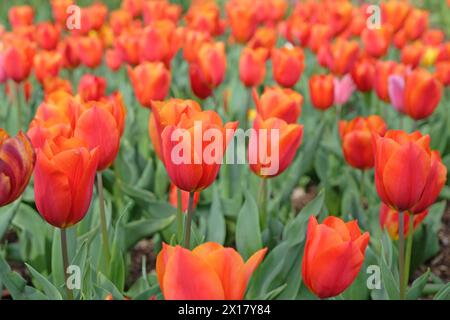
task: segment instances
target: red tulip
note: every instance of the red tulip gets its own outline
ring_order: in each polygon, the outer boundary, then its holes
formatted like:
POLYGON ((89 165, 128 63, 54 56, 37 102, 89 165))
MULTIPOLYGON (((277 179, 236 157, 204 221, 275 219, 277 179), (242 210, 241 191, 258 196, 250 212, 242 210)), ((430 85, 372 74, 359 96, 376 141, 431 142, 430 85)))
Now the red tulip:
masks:
POLYGON ((446 86, 450 85, 450 61, 441 61, 443 62, 439 62, 436 64, 435 73, 435 77, 440 80, 442 84, 446 86))
POLYGON ((263 82, 265 77, 266 71, 266 65, 265 67, 268 51, 264 48, 253 49, 248 47, 242 51, 239 62, 239 72, 240 78, 244 85, 248 87, 252 87, 257 86, 263 82))
POLYGON ((3 56, 4 70, 7 78, 14 80, 17 84, 27 79, 31 71, 35 50, 32 44, 27 41, 20 41, 18 40, 7 46, 3 56))
POLYGON ((94 75, 88 74, 84 74, 80 80, 78 87, 78 93, 83 101, 99 100, 105 96, 106 88, 107 82, 106 84, 106 79, 94 75))
POLYGON ((371 56, 377 58, 384 56, 387 52, 389 48, 391 40, 392 34, 391 27, 386 26, 379 29, 371 29, 367 28, 363 30, 361 37, 362 41, 363 41, 366 52, 371 56))
POLYGON ((304 69, 304 54, 302 49, 297 47, 290 48, 286 47, 273 49, 272 53, 272 57, 273 73, 274 78, 278 84, 284 87, 290 88, 294 86, 300 78, 301 75, 304 69))
POLYGON ((334 90, 335 92, 334 83, 334 78, 332 74, 328 75, 313 75, 309 80, 310 97, 313 105, 316 109, 322 110, 326 110, 332 106, 334 102, 334 90))
POLYGON ((350 72, 358 58, 360 50, 357 41, 349 41, 339 38, 332 44, 323 44, 318 54, 317 58, 321 65, 326 66, 334 75, 342 76, 350 72))
POLYGON ((253 95, 258 113, 264 121, 265 120, 276 117, 289 123, 296 123, 301 114, 303 101, 302 95, 290 89, 284 89, 276 87, 266 87, 260 98, 257 95, 256 90, 253 91, 253 95))
POLYGON ((95 36, 85 36, 78 39, 79 51, 79 56, 82 63, 86 66, 90 68, 94 68, 100 65, 102 60, 103 50, 103 46, 102 42, 99 37, 95 36))
POLYGON ((226 10, 233 37, 240 43, 244 43, 248 41, 253 35, 256 30, 257 24, 257 15, 256 8, 252 1, 247 1, 233 0, 227 2, 226 6, 226 10))
POLYGON ((375 66, 375 70, 374 85, 375 91, 380 99, 386 102, 389 102, 388 80, 391 75, 403 75, 405 72, 405 66, 401 64, 397 64, 396 62, 392 61, 378 61, 375 66))
POLYGON ((49 22, 43 22, 37 25, 36 34, 36 40, 40 47, 45 50, 53 50, 57 47, 59 40, 60 35, 60 31, 59 27, 49 22))
POLYGON ((9 9, 8 14, 9 21, 11 25, 14 29, 22 27, 29 26, 33 24, 34 15, 34 11, 32 7, 28 5, 25 5, 21 6, 14 6, 9 9))
POLYGON ((409 40, 415 40, 419 38, 428 28, 429 18, 429 12, 425 10, 414 9, 410 11, 410 12, 404 24, 404 28, 407 36, 409 40))
MULTIPOLYGON (((382 229, 386 229, 390 237, 396 241, 399 237, 399 212, 389 208, 386 204, 382 203, 380 207, 379 216, 379 222, 382 229)), ((428 209, 423 212, 414 215, 413 220, 413 229, 415 230, 426 217, 428 214, 428 209)), ((409 233, 410 225, 409 227, 410 219, 409 215, 404 215, 404 237, 406 238, 409 233)))
MULTIPOLYGON (((169 195, 169 201, 172 206, 177 207, 178 207, 178 191, 179 189, 173 184, 172 183, 170 188, 169 195)), ((181 200, 182 208, 181 207, 182 213, 187 212, 189 204, 189 192, 184 191, 180 189, 181 195, 181 200)), ((196 207, 200 197, 200 192, 195 192, 194 195, 194 203, 193 201, 194 209, 196 207)))
POLYGON ((302 271, 303 281, 310 291, 322 299, 339 295, 349 287, 358 275, 364 260, 365 253, 370 237, 368 231, 362 234, 359 228, 356 220, 351 221, 346 223, 337 217, 330 216, 325 219, 322 224, 319 224, 314 216, 310 216, 302 264, 302 271))
POLYGON ((34 57, 33 64, 36 77, 41 84, 48 78, 57 77, 62 67, 63 59, 60 53, 56 51, 42 51, 37 53, 34 57))
POLYGON ((351 72, 352 79, 359 91, 364 92, 372 91, 375 74, 375 65, 372 59, 366 58, 360 60, 356 62, 351 72))
POLYGON ((55 21, 61 26, 66 24, 68 16, 67 12, 69 7, 74 4, 74 0, 51 0, 52 14, 55 21))

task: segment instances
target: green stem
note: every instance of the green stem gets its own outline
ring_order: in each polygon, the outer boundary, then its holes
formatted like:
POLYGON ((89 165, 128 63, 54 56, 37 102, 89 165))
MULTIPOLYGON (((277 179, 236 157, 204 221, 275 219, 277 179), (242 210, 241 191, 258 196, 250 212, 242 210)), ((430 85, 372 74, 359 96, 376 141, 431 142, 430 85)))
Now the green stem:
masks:
POLYGON ((260 223, 263 231, 266 227, 268 223, 267 210, 267 179, 263 178, 262 177, 260 185, 259 202, 259 206, 261 222, 260 223))
POLYGON ((408 234, 406 251, 405 268, 405 276, 404 283, 405 287, 407 287, 410 273, 411 261, 412 250, 413 244, 414 223, 414 215, 410 213, 409 214, 409 230, 408 234))
POLYGON ((105 208, 103 185, 102 176, 101 172, 97 172, 97 183, 99 199, 100 217, 101 226, 102 240, 103 253, 105 260, 106 270, 109 272, 110 253, 107 226, 105 208))
POLYGON ((404 213, 403 211, 399 211, 399 218, 398 222, 399 228, 398 227, 399 239, 399 286, 400 300, 404 300, 405 298, 404 274, 405 268, 405 260, 404 262, 405 254, 405 248, 404 227, 404 213))
POLYGON ((244 114, 243 124, 244 128, 244 130, 247 130, 249 127, 249 110, 251 109, 250 106, 252 99, 252 88, 250 88, 246 91, 248 92, 247 97, 244 114))
POLYGON ((360 190, 360 194, 361 202, 363 209, 365 208, 365 204, 364 200, 365 194, 365 170, 361 170, 360 190))
POLYGON ((61 245, 63 260, 63 266, 64 270, 63 271, 65 279, 65 285, 67 293, 67 299, 69 300, 73 300, 73 294, 71 289, 67 286, 68 282, 68 276, 67 272, 69 265, 68 251, 67 240, 66 230, 67 229, 64 228, 60 229, 61 235, 61 245))
POLYGON ((16 100, 17 110, 18 120, 19 130, 22 129, 22 105, 22 88, 21 83, 16 83, 16 100))
POLYGON ((183 221, 182 202, 182 191, 177 186, 177 239, 178 243, 181 243, 183 235, 183 221))
POLYGON ((184 242, 184 247, 188 249, 190 248, 190 244, 191 226, 192 220, 194 212, 193 208, 194 206, 194 192, 189 192, 189 202, 187 214, 185 227, 184 242))

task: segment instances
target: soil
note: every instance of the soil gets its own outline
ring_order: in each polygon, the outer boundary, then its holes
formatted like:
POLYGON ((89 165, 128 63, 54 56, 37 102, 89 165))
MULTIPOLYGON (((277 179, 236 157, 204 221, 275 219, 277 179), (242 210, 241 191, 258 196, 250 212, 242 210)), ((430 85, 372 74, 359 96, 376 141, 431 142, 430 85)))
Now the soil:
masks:
POLYGON ((294 212, 298 213, 302 208, 306 206, 306 204, 315 198, 318 192, 317 187, 318 186, 312 185, 306 187, 306 191, 304 188, 299 187, 294 189, 291 196, 291 205, 294 211, 294 212))
POLYGON ((129 287, 137 280, 142 276, 142 260, 145 255, 146 261, 146 272, 148 273, 156 268, 156 256, 154 252, 154 246, 152 240, 144 239, 137 243, 135 247, 131 250, 131 263, 128 277, 127 282, 127 287, 129 287))

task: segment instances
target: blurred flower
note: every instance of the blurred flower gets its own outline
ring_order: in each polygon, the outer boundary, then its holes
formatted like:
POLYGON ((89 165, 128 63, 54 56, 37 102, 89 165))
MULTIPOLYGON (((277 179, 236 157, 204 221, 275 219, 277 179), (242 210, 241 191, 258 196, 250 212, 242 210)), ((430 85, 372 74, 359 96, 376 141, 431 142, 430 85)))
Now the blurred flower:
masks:
POLYGON ((373 29, 365 28, 362 33, 361 38, 365 49, 368 54, 373 57, 378 58, 384 56, 387 52, 389 48, 391 40, 392 34, 391 27, 390 29, 388 25, 378 29, 373 29))
POLYGON ((83 142, 77 139, 67 139, 63 137, 58 137, 53 140, 48 140, 42 149, 37 149, 37 155, 36 166, 34 172, 34 186, 36 207, 41 216, 49 223, 54 226, 60 228, 67 228, 79 222, 86 214, 89 208, 92 196, 94 180, 99 158, 98 149, 90 151, 84 146, 83 142))
POLYGON ((141 47, 141 34, 137 30, 133 30, 125 32, 120 35, 120 36, 115 38, 114 43, 114 50, 116 51, 117 55, 116 59, 120 57, 121 62, 127 63, 133 66, 139 64, 141 58, 140 54, 141 50, 140 45, 141 47))
POLYGON ((285 171, 294 159, 296 153, 302 142, 303 134, 303 125, 297 124, 289 124, 282 119, 274 118, 263 120, 260 115, 257 115, 253 125, 253 130, 250 136, 248 151, 248 155, 250 168, 255 174, 263 178, 275 177, 285 171))
POLYGON ((326 67, 334 74, 338 76, 342 76, 350 72, 358 58, 360 50, 357 41, 350 41, 339 38, 334 43, 330 44, 322 44, 317 56, 318 61, 321 65, 326 67))
POLYGON ((74 0, 50 0, 51 5, 52 9, 52 13, 53 17, 57 24, 61 26, 66 25, 67 18, 68 16, 68 12, 67 12, 69 7, 74 4, 74 0))
POLYGON ((144 0, 122 0, 121 4, 121 8, 126 11, 130 12, 133 17, 138 17, 142 12, 144 4, 144 0))
POLYGON ((429 207, 435 201, 446 181, 447 169, 442 163, 439 152, 430 150, 430 137, 427 135, 423 136, 419 131, 409 134, 402 131, 393 131, 387 131, 384 137, 375 136, 374 141, 375 163, 375 182, 378 194, 381 200, 392 208, 401 211, 409 211, 414 214, 420 213, 429 207))
POLYGON ((322 224, 319 224, 314 216, 311 216, 309 220, 302 264, 302 275, 304 284, 309 288, 309 290, 322 299, 339 295, 348 288, 358 275, 364 260, 365 253, 370 237, 368 231, 362 234, 359 228, 356 220, 351 221, 346 223, 337 217, 330 216, 325 219, 322 224))
POLYGON ((252 87, 260 85, 264 80, 266 73, 266 60, 268 55, 268 51, 264 48, 253 49, 249 47, 245 47, 240 56, 239 65, 239 73, 240 79, 246 87, 252 87))
POLYGON ((166 0, 161 0, 159 1, 147 1, 143 2, 142 10, 143 12, 143 19, 146 26, 154 21, 167 19, 172 21, 177 22, 182 12, 182 8, 179 5, 173 4, 166 0))
POLYGON ((34 11, 32 6, 27 5, 24 5, 20 6, 14 6, 9 9, 8 14, 9 21, 13 29, 31 25, 33 24, 34 15, 34 11))
POLYGON ((284 87, 290 88, 294 86, 300 78, 302 73, 304 69, 304 54, 302 49, 298 47, 284 47, 282 48, 276 48, 272 50, 272 54, 273 76, 277 83, 284 87))
POLYGON ((184 18, 185 18, 188 28, 192 30, 201 31, 211 36, 216 36, 222 34, 224 30, 225 25, 225 21, 221 20, 220 15, 220 8, 215 1, 206 1, 204 2, 198 2, 191 4, 190 8, 184 18))
POLYGON ((381 136, 383 136, 387 129, 387 125, 382 118, 376 115, 371 115, 366 118, 358 117, 350 121, 340 121, 339 126, 339 132, 342 142, 342 148, 345 159, 350 166, 361 170, 365 170, 374 167, 374 158, 372 144, 372 134, 376 133, 381 136))
POLYGON ((422 65, 429 67, 434 65, 438 57, 439 53, 439 49, 435 47, 430 46, 426 46, 421 61, 422 65))
POLYGON ((103 45, 99 37, 95 36, 85 36, 78 39, 79 51, 79 56, 82 63, 86 66, 90 68, 94 68, 100 65, 102 60, 103 50, 103 45))
POLYGON ((274 48, 276 44, 277 36, 276 30, 274 28, 266 27, 261 27, 257 29, 255 33, 250 40, 248 44, 248 46, 255 49, 258 48, 264 48, 268 50, 270 50, 274 48))
POLYGON ((402 49, 401 52, 401 62, 406 65, 411 66, 409 67, 414 68, 418 66, 424 53, 425 49, 425 48, 421 42, 413 42, 415 43, 405 45, 402 49))
POLYGON ((74 93, 73 92, 72 85, 70 81, 66 79, 64 79, 57 77, 51 77, 45 79, 43 84, 45 96, 47 96, 54 92, 59 91, 64 91, 70 94, 74 93))
POLYGON ((308 38, 308 46, 314 53, 318 53, 319 49, 320 49, 330 41, 332 37, 332 32, 330 26, 323 24, 314 24, 310 25, 310 34, 308 38))
POLYGON ((380 99, 386 102, 390 102, 389 98, 388 85, 388 80, 391 75, 402 75, 405 73, 406 69, 404 65, 396 63, 395 61, 378 61, 375 66, 374 88, 377 95, 380 99))
POLYGON ((351 74, 354 83, 359 91, 363 92, 367 92, 372 90, 375 73, 375 64, 373 60, 369 58, 364 58, 357 61, 353 67, 351 74))
MULTIPOLYGON (((169 200, 170 204, 176 208, 178 207, 178 188, 173 184, 171 184, 170 189, 169 196, 169 200)), ((181 209, 183 213, 187 212, 189 204, 189 192, 184 191, 180 189, 182 201, 181 199, 182 207, 181 209)), ((193 204, 195 210, 195 206, 196 207, 200 197, 200 192, 195 192, 194 195, 194 202, 193 204)))
POLYGON ((80 52, 81 48, 78 44, 78 37, 71 36, 67 36, 60 42, 59 42, 57 50, 60 52, 63 58, 63 66, 66 68, 74 68, 78 67, 81 61, 80 58, 80 52))
POLYGON ((381 3, 382 15, 382 20, 388 24, 392 26, 394 32, 398 31, 403 25, 410 11, 410 5, 406 1, 398 0, 390 0, 385 2, 381 3))
POLYGON ((49 22, 42 22, 37 25, 36 32, 36 40, 40 47, 45 50, 52 50, 56 49, 59 41, 60 35, 60 31, 59 27, 49 22))
POLYGON ((17 84, 27 79, 31 71, 33 59, 35 52, 34 46, 30 42, 18 40, 6 46, 3 57, 4 70, 8 79, 13 79, 17 84))
POLYGON ((445 34, 442 30, 438 29, 428 29, 423 33, 422 37, 422 41, 423 41, 425 45, 435 46, 439 46, 440 45, 444 42, 445 38, 445 34))
POLYGON ((350 74, 348 74, 346 75, 340 79, 336 78, 334 78, 334 102, 332 102, 336 105, 342 105, 348 102, 348 101, 357 87, 355 85, 350 74))
POLYGON ((94 100, 99 100, 105 96, 106 88, 107 82, 106 84, 106 79, 90 74, 84 74, 81 78, 78 87, 78 93, 83 101, 87 102, 94 100))
POLYGON ((163 63, 159 62, 153 63, 145 62, 134 68, 128 67, 128 74, 134 89, 134 92, 136 97, 142 106, 150 108, 152 100, 163 100, 167 95, 169 91, 171 79, 171 74, 169 70, 167 70, 163 63))
POLYGON ((285 36, 290 42, 303 47, 307 45, 312 27, 303 19, 297 16, 293 15, 286 21, 285 30, 285 36))
POLYGON ((407 36, 409 40, 415 40, 419 38, 428 28, 429 16, 429 12, 425 10, 422 10, 414 8, 410 12, 407 17, 404 24, 404 28, 407 36))
POLYGON ((288 123, 296 123, 301 114, 303 101, 302 95, 290 89, 285 89, 277 87, 266 87, 260 98, 258 98, 256 90, 253 91, 253 95, 255 102, 257 111, 263 121, 274 117, 285 121, 288 123))
POLYGON ((105 54, 105 62, 109 69, 110 68, 113 72, 118 71, 122 64, 122 61, 120 53, 115 49, 108 49, 105 54))
POLYGON ((243 43, 247 42, 251 38, 255 32, 257 27, 258 20, 256 8, 258 8, 254 5, 254 1, 248 0, 231 0, 226 3, 225 7, 228 18, 229 25, 230 25, 232 34, 236 41, 243 43))
POLYGON ((226 248, 217 243, 208 242, 197 246, 194 250, 190 251, 179 246, 174 247, 163 243, 163 247, 157 258, 156 266, 156 270, 160 287, 166 300, 242 300, 246 291, 247 285, 252 274, 262 261, 267 251, 266 247, 253 254, 245 263, 240 255, 232 248, 226 248))
POLYGON ((35 75, 38 80, 41 84, 48 78, 57 77, 62 67, 63 61, 62 57, 60 53, 56 51, 39 51, 34 57, 33 64, 35 75))
POLYGON ((326 110, 332 106, 334 102, 334 95, 335 93, 334 82, 335 84, 333 75, 329 74, 330 75, 314 75, 310 77, 309 82, 310 97, 313 107, 320 110, 326 110))
MULTIPOLYGON (((388 207, 386 204, 382 203, 380 207, 379 216, 379 221, 381 228, 387 230, 388 233, 391 239, 397 240, 399 236, 398 232, 399 227, 398 223, 399 217, 399 212, 388 207)), ((428 209, 420 213, 414 215, 413 220, 413 229, 415 230, 426 217, 429 213, 428 209)), ((404 233, 405 239, 409 233, 409 228, 410 218, 407 213, 404 217, 404 233)))
POLYGON ((436 64, 435 73, 435 77, 440 80, 442 84, 446 86, 450 85, 450 61, 443 61, 436 64))
POLYGON ((197 54, 201 46, 205 42, 209 42, 210 38, 209 34, 201 31, 186 29, 188 30, 184 30, 183 37, 183 46, 182 44, 183 52, 183 56, 186 60, 186 61, 190 63, 195 61, 197 57, 197 54))
POLYGON ((391 103, 391 104, 396 111, 400 113, 405 113, 404 106, 404 94, 405 80, 403 75, 394 75, 396 74, 389 76, 388 81, 388 89, 389 99, 391 103))
POLYGON ((10 137, 6 131, 0 128, 0 207, 8 204, 14 201, 22 194, 29 182, 33 169, 35 161, 35 155, 31 143, 26 135, 20 131, 16 137, 10 137))

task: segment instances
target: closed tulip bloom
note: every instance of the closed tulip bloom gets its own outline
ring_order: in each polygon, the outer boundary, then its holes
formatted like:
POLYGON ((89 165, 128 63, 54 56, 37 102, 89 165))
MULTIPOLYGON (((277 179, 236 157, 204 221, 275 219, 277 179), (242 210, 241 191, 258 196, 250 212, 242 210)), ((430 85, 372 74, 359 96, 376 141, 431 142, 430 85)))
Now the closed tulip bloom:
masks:
POLYGON ((40 47, 45 50, 52 50, 56 49, 59 41, 60 35, 60 31, 59 27, 49 22, 43 22, 38 24, 36 30, 36 40, 40 47))
POLYGON ((99 100, 105 96, 106 88, 107 82, 106 84, 106 79, 90 74, 84 74, 80 80, 78 87, 78 93, 83 101, 99 100))
POLYGON ((61 228, 67 228, 79 222, 86 214, 89 208, 92 196, 94 180, 99 158, 97 149, 90 151, 83 145, 83 142, 77 139, 68 139, 61 137, 47 141, 43 149, 37 149, 37 156, 36 165, 34 173, 34 186, 36 206, 40 214, 47 222, 56 227, 61 228))
POLYGON ((420 213, 434 203, 446 181, 447 169, 442 163, 439 153, 430 149, 430 137, 427 135, 423 136, 419 131, 409 134, 402 131, 393 131, 387 131, 384 137, 375 136, 374 141, 375 163, 375 182, 378 194, 381 200, 392 208, 398 211, 409 211, 414 214, 420 213))
POLYGON ((250 137, 248 154, 250 169, 257 175, 263 178, 267 178, 274 177, 284 172, 292 162, 295 156, 297 151, 301 144, 303 136, 303 125, 297 124, 287 124, 284 120, 276 118, 271 118, 264 120, 257 114, 253 126, 253 130, 250 137))
POLYGON ((427 45, 434 46, 438 46, 442 44, 445 40, 445 34, 442 30, 438 29, 427 29, 422 36, 422 41, 427 45))
POLYGON ((132 83, 136 97, 142 106, 150 108, 152 100, 163 100, 167 95, 169 91, 171 79, 171 74, 169 70, 167 70, 163 63, 159 62, 154 63, 146 62, 134 68, 128 67, 128 74, 132 83))
POLYGON ((337 105, 343 105, 347 103, 351 97, 356 88, 355 84, 354 83, 350 74, 348 74, 341 78, 334 78, 334 104, 337 105))
POLYGON ((201 99, 205 99, 212 95, 213 89, 209 84, 204 74, 198 64, 192 62, 189 66, 189 75, 191 90, 197 97, 201 99))
POLYGON ((407 36, 409 40, 415 40, 419 38, 428 28, 429 18, 429 12, 425 10, 416 9, 412 9, 409 14, 404 24, 404 28, 407 36))
POLYGON ((439 104, 443 93, 442 84, 429 72, 424 69, 417 69, 406 76, 404 95, 405 113, 415 120, 423 119, 431 115, 439 104))
POLYGON ((224 21, 220 17, 220 8, 218 4, 212 1, 197 1, 192 4, 184 17, 188 28, 192 30, 196 30, 204 32, 211 36, 221 35, 224 31, 224 21))
POLYGON ((68 36, 63 41, 59 42, 57 50, 60 52, 63 58, 63 66, 70 69, 78 67, 81 62, 80 57, 80 48, 78 44, 78 37, 68 36))
POLYGON ((309 288, 309 290, 322 299, 337 296, 348 288, 356 278, 360 270, 364 260, 365 253, 370 237, 368 232, 361 233, 356 220, 351 221, 346 223, 337 217, 330 216, 325 219, 322 224, 319 224, 314 216, 310 216, 308 225, 305 248, 302 263, 302 275, 304 284, 309 288))
MULTIPOLYGON (((178 207, 178 188, 173 184, 171 184, 169 194, 169 201, 172 206, 176 208, 178 207)), ((187 212, 189 203, 189 192, 188 192, 181 190, 181 196, 182 200, 181 201, 182 207, 181 209, 183 213, 187 212)), ((193 208, 195 209, 199 200, 200 196, 200 192, 195 192, 194 195, 194 199, 193 208)))
POLYGON ((90 150, 98 149, 99 156, 98 171, 102 171, 110 166, 117 156, 120 146, 121 130, 123 130, 123 125, 125 117, 125 112, 123 104, 105 100, 103 101, 90 101, 84 105, 76 122, 76 126, 74 132, 74 136, 86 142, 87 146, 90 150))
POLYGON ((110 69, 114 72, 120 69, 120 68, 122 64, 122 58, 118 50, 114 49, 108 49, 105 54, 105 62, 109 69, 110 69))
POLYGON ((29 26, 33 24, 34 15, 34 11, 32 7, 28 5, 24 5, 22 6, 15 6, 10 8, 8 12, 8 15, 9 21, 11 25, 14 29, 22 27, 29 26))
POLYGON ((114 44, 114 48, 118 53, 122 61, 134 66, 140 63, 141 58, 140 53, 141 47, 140 49, 141 43, 141 35, 137 31, 132 29, 132 30, 123 33, 115 39, 114 44))
POLYGON ((415 68, 419 65, 423 55, 424 55, 425 49, 424 45, 420 42, 413 42, 415 43, 405 45, 402 49, 401 52, 401 62, 406 65, 413 67, 411 68, 415 68))
POLYGON ((224 125, 219 115, 212 110, 199 112, 190 112, 185 114, 176 125, 167 125, 161 133, 161 149, 166 170, 171 180, 176 186, 182 190, 190 192, 200 191, 206 188, 214 182, 220 168, 228 144, 233 137, 238 124, 237 122, 229 122, 224 125), (208 134, 208 131, 215 136, 213 142, 203 138, 203 133, 208 134), (198 137, 197 131, 202 132, 202 136, 198 137), (182 156, 178 150, 182 150, 182 156))
POLYGON ((227 2, 226 6, 226 10, 233 37, 235 38, 237 42, 244 43, 248 41, 252 37, 256 30, 258 22, 258 19, 255 4, 251 1, 246 1, 235 0, 227 2))
POLYGON ((197 58, 197 62, 200 69, 208 85, 212 88, 216 88, 221 84, 225 77, 226 66, 227 64, 226 62, 225 45, 223 42, 218 42, 214 43, 205 43, 200 47, 197 58))
POLYGON ((286 47, 281 48, 277 48, 273 49, 272 53, 272 57, 273 73, 274 78, 278 84, 284 87, 290 88, 294 86, 300 78, 301 75, 304 69, 304 54, 302 49, 298 47, 294 47, 290 48, 286 47))
POLYGON ((379 58, 385 55, 389 48, 391 40, 392 34, 391 27, 385 26, 379 29, 373 29, 365 28, 362 33, 361 38, 363 42, 366 52, 371 56, 375 58, 379 58))
POLYGON ((23 133, 19 132, 16 137, 10 137, 6 131, 0 128, 0 207, 8 204, 16 200, 24 191, 30 179, 33 169, 35 161, 35 154, 31 143, 27 136, 23 133))
POLYGON ((380 99, 386 102, 390 102, 389 97, 388 84, 388 80, 390 76, 395 75, 402 75, 405 73, 406 69, 404 65, 396 63, 395 61, 378 61, 375 66, 374 88, 377 95, 380 99))
POLYGON ((121 8, 131 13, 133 17, 137 17, 137 16, 141 15, 143 8, 144 4, 144 0, 123 0, 121 4, 121 8))
POLYGON ((174 247, 163 243, 163 248, 158 255, 156 265, 156 270, 160 287, 165 299, 168 300, 243 300, 247 286, 251 276, 263 259, 267 251, 266 247, 256 252, 245 262, 235 249, 224 247, 217 243, 212 242, 208 242, 198 246, 191 251, 179 246, 174 247))
POLYGON ((33 64, 36 77, 41 84, 48 78, 57 77, 62 67, 63 63, 63 59, 60 53, 56 51, 42 51, 37 53, 34 57, 33 64))
POLYGON ((387 125, 382 118, 376 115, 372 115, 366 118, 358 117, 350 121, 340 121, 339 126, 339 131, 342 142, 342 148, 345 159, 350 166, 358 169, 365 170, 374 167, 374 158, 372 144, 372 134, 376 133, 381 136, 383 136, 387 129, 387 125))
POLYGON ((411 7, 407 2, 399 0, 389 0, 389 1, 381 3, 382 14, 383 22, 385 22, 392 26, 394 32, 398 31, 403 25, 410 11, 411 7))
POLYGON ((161 149, 161 136, 162 132, 167 125, 177 125, 184 114, 190 114, 194 112, 200 112, 201 108, 199 104, 192 100, 172 99, 160 102, 152 102, 152 112, 149 118, 149 134, 156 153, 159 159, 163 160, 163 157, 161 149))
POLYGON ((332 37, 332 31, 329 25, 325 24, 313 24, 311 25, 310 26, 310 34, 308 38, 308 47, 315 53, 317 53, 322 46, 330 41, 332 37))
POLYGON ((334 42, 335 43, 322 45, 317 57, 318 61, 324 66, 328 68, 332 73, 338 76, 343 76, 351 71, 354 65, 358 58, 360 50, 357 41, 350 41, 339 38, 334 42))
POLYGON ((372 90, 373 86, 374 79, 375 73, 375 64, 373 60, 368 58, 360 60, 356 62, 351 72, 351 76, 358 90, 362 92, 367 92, 372 90))
MULTIPOLYGON (((391 239, 398 240, 399 236, 399 212, 395 210, 390 208, 386 204, 382 203, 380 207, 379 216, 379 221, 381 229, 383 229, 387 231, 391 239)), ((420 213, 414 215, 413 220, 413 230, 417 229, 417 228, 426 217, 429 213, 428 209, 420 213)), ((405 239, 409 233, 410 225, 409 227, 410 219, 409 215, 404 215, 404 231, 403 229, 405 239)))
POLYGON ((54 92, 60 91, 64 91, 70 94, 74 93, 73 92, 72 85, 70 81, 66 79, 64 79, 57 77, 51 77, 53 78, 49 78, 45 79, 43 85, 45 96, 47 96, 54 92))
POLYGON ((276 30, 274 28, 266 27, 261 27, 259 28, 258 28, 253 36, 250 40, 248 44, 248 46, 255 49, 258 48, 264 48, 268 50, 270 50, 274 48, 276 44, 277 36, 276 30))
POLYGON ((441 61, 443 62, 438 62, 436 65, 435 72, 435 76, 443 85, 448 86, 450 85, 450 61, 441 61))
POLYGON ((133 19, 131 13, 127 11, 122 9, 118 9, 111 12, 109 20, 109 23, 113 31, 114 35, 118 36, 125 30, 129 28, 132 23, 133 19))
POLYGON ((79 50, 79 56, 82 64, 90 68, 94 68, 100 65, 102 60, 103 52, 103 46, 102 42, 100 38, 96 36, 85 36, 78 39, 79 50))
POLYGON ((142 11, 143 15, 144 23, 149 24, 154 21, 166 19, 170 20, 174 22, 177 22, 182 12, 182 9, 180 5, 170 3, 169 1, 143 1, 142 11))
POLYGON ((183 52, 183 56, 187 62, 191 63, 195 61, 197 57, 197 53, 204 42, 208 42, 210 39, 210 35, 205 32, 195 30, 185 29, 183 36, 183 46, 182 44, 183 52))
POLYGON ((70 6, 74 4, 74 0, 51 0, 52 14, 54 19, 58 24, 59 25, 65 25, 67 20, 68 15, 67 11, 70 6))
POLYGON ((246 87, 252 87, 260 85, 264 80, 266 72, 266 61, 268 53, 265 48, 251 49, 253 48, 246 47, 242 52, 240 57, 239 64, 239 73, 240 79, 246 87))
POLYGON ((13 43, 6 47, 3 58, 4 68, 5 73, 8 78, 14 80, 17 84, 27 79, 31 72, 32 67, 33 63, 33 58, 35 54, 35 50, 33 45, 27 41, 18 41, 13 43))
POLYGON ((275 117, 283 120, 289 123, 296 123, 301 114, 303 101, 302 95, 290 89, 285 89, 277 87, 267 87, 259 99, 256 90, 253 91, 253 95, 255 102, 257 111, 263 120, 275 117))
POLYGON ((322 110, 326 110, 332 106, 334 102, 334 79, 333 75, 329 74, 330 75, 315 75, 311 76, 309 80, 310 98, 313 105, 316 109, 322 110))

